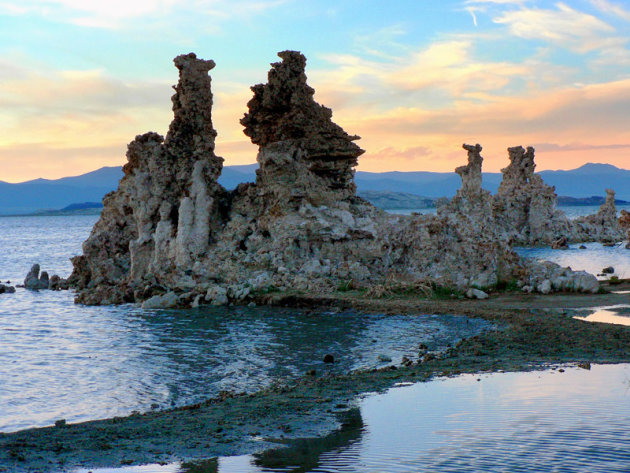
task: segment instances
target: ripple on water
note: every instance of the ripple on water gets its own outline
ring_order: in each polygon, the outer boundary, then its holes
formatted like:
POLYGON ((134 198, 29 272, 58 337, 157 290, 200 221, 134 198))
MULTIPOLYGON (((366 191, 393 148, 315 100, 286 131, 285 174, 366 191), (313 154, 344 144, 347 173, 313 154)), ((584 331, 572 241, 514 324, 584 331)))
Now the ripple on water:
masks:
POLYGON ((205 460, 205 469, 184 464, 158 465, 93 471, 94 473, 117 472, 138 473, 191 472, 236 473, 288 472, 367 473, 386 471, 395 473, 484 471, 489 472, 627 472, 630 467, 630 364, 618 365, 593 365, 591 370, 569 368, 563 373, 557 370, 541 372, 471 375, 395 388, 383 394, 369 396, 347 414, 344 428, 323 438, 296 441, 287 447, 252 455, 205 460))
POLYGON ((144 311, 133 305, 110 307, 75 306, 70 292, 33 292, 19 289, 16 293, 0 297, 0 379, 4 382, 0 391, 0 431, 12 431, 34 426, 50 425, 60 417, 72 422, 127 414, 134 410, 147 410, 154 406, 162 408, 197 402, 216 395, 222 390, 251 392, 263 388, 275 380, 303 375, 308 370, 343 371, 382 365, 377 356, 385 354, 397 365, 404 356, 417 357, 419 343, 424 343, 434 350, 444 349, 462 337, 473 335, 492 326, 486 322, 455 316, 395 316, 310 312, 273 308, 210 308, 163 311, 144 311), (332 353, 336 360, 333 367, 322 362, 326 353, 332 353))

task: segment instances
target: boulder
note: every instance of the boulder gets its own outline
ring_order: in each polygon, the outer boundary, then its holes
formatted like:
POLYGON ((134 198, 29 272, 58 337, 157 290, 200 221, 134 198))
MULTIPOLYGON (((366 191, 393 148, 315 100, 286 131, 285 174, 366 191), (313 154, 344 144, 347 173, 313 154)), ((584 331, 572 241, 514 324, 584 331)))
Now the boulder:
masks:
POLYGON ((24 287, 27 289, 33 290, 48 289, 49 285, 49 280, 47 271, 42 273, 40 278, 40 268, 39 264, 34 264, 31 268, 26 277, 24 281, 24 287))
POLYGON ((142 303, 142 309, 161 309, 172 308, 177 306, 179 302, 179 297, 173 292, 169 292, 165 294, 153 296, 142 303))
POLYGON ((481 290, 474 288, 470 288, 466 293, 466 297, 472 299, 486 299, 490 296, 487 293, 481 290))

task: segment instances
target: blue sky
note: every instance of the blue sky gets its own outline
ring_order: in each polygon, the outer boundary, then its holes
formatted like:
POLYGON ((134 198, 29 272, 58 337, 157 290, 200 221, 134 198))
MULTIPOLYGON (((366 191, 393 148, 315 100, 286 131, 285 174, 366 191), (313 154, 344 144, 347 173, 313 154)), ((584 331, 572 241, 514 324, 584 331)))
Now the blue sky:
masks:
POLYGON ((360 160, 359 170, 451 170, 465 160, 461 142, 478 142, 484 145, 485 169, 495 171, 506 165, 506 147, 520 144, 536 146, 539 169, 571 168, 588 161, 607 162, 630 168, 630 3, 610 0, 583 0, 559 2, 536 0, 366 1, 222 0, 96 1, 84 0, 0 1, 0 148, 1 180, 14 182, 41 176, 51 178, 85 172, 106 165, 123 165, 126 144, 137 134, 151 130, 164 133, 170 120, 170 96, 178 75, 171 58, 191 51, 218 64, 211 72, 215 96, 214 119, 218 131, 217 150, 230 165, 255 162, 256 150, 242 133, 238 120, 245 111, 251 85, 264 80, 277 51, 296 48, 308 57, 307 75, 319 101, 333 109, 335 120, 351 134, 359 134, 366 153, 360 160))

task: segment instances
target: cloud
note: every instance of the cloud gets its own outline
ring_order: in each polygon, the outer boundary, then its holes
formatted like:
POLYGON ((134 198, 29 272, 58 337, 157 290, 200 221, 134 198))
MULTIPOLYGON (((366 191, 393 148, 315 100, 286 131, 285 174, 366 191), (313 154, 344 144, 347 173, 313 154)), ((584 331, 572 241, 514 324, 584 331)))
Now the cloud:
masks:
POLYGON ((617 18, 620 18, 626 21, 630 21, 630 10, 625 9, 619 4, 614 3, 607 0, 590 0, 592 4, 602 12, 608 14, 617 18))
POLYGON ((92 28, 116 29, 125 27, 136 28, 139 21, 151 18, 168 18, 171 22, 176 21, 176 13, 187 13, 197 16, 210 16, 214 21, 224 20, 236 17, 246 17, 283 4, 290 0, 129 0, 21 0, 20 2, 10 1, 0 2, 0 14, 16 16, 29 15, 35 15, 49 20, 92 28))
POLYGON ((556 3, 556 10, 523 7, 519 9, 506 11, 493 19, 495 23, 506 25, 512 34, 523 39, 534 39, 547 41, 572 50, 579 53, 586 53, 604 47, 609 47, 614 45, 625 44, 626 39, 610 36, 616 32, 613 27, 597 17, 574 9, 563 3, 556 3))

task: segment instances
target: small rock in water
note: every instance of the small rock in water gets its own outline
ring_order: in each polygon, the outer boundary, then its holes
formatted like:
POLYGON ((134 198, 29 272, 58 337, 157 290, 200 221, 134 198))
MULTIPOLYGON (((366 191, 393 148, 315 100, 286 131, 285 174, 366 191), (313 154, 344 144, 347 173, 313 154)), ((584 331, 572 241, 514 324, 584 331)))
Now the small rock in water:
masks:
POLYGON ((7 293, 15 293, 15 288, 12 286, 8 285, 0 284, 0 294, 7 293))
POLYGON ((590 362, 586 361, 584 362, 578 362, 577 365, 578 367, 583 369, 590 370, 591 368, 591 366, 590 362))
POLYGON ((586 249, 588 248, 584 245, 580 245, 579 248, 580 249, 586 249))
POLYGON ((334 363, 334 356, 331 354, 326 354, 323 359, 323 362, 326 363, 334 363))
POLYGON ((386 355, 381 354, 379 355, 378 356, 378 360, 381 362, 385 362, 387 363, 392 361, 391 357, 390 357, 386 355))
POLYGON ((67 424, 65 419, 62 419, 55 421, 55 427, 62 428, 60 427, 65 427, 67 424))
POLYGON ((605 274, 613 274, 615 272, 614 267, 610 266, 602 269, 602 273, 605 274))
POLYGON ((34 264, 31 268, 24 281, 25 288, 33 290, 48 289, 49 285, 49 278, 47 272, 42 272, 41 277, 40 276, 40 264, 34 264))
POLYGON ((564 250, 569 249, 568 240, 567 236, 563 236, 552 242, 551 247, 553 249, 560 249, 564 250))

